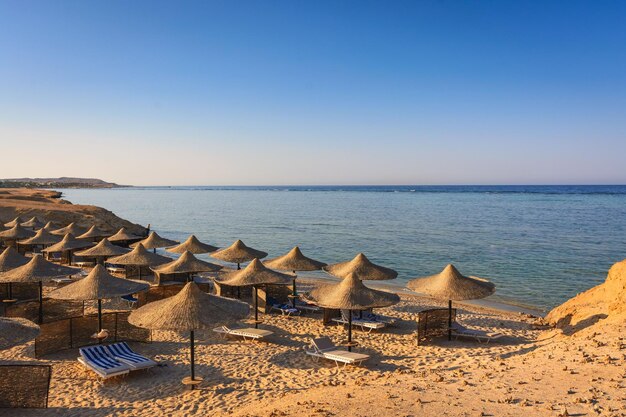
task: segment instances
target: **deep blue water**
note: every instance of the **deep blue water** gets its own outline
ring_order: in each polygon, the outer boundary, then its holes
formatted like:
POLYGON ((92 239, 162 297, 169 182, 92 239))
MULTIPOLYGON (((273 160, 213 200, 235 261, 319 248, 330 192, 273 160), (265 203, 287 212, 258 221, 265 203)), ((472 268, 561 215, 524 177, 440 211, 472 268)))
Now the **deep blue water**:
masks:
POLYGON ((114 189, 75 189, 63 190, 66 199, 76 203, 102 206, 133 222, 150 225, 162 235, 180 240, 193 233, 205 242, 224 247, 239 237, 250 246, 270 252, 270 257, 281 255, 297 243, 308 256, 330 263, 350 259, 358 252, 363 252, 373 261, 398 270, 400 285, 411 278, 436 273, 451 261, 464 273, 488 278, 496 283, 498 298, 547 309, 603 281, 610 265, 626 257, 626 186, 295 186, 257 187, 138 187, 114 189))

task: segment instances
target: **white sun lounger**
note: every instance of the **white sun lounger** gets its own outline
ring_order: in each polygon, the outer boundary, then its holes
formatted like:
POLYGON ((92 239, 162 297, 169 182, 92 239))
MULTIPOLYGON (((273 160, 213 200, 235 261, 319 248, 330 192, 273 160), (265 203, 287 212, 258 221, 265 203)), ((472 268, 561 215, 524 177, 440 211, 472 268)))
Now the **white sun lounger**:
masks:
POLYGON ((322 337, 324 338, 312 339, 311 340, 310 350, 305 347, 305 353, 317 359, 321 358, 334 361, 338 369, 341 362, 345 366, 349 364, 354 364, 358 365, 370 358, 369 355, 347 351, 336 347, 328 337, 322 337))
POLYGON ((503 337, 503 334, 495 332, 488 332, 481 330, 469 329, 460 324, 456 322, 452 324, 452 334, 456 339, 461 338, 472 339, 480 343, 484 342, 488 343, 491 341, 496 341, 502 337, 503 337))
POLYGON ((277 310, 281 312, 283 316, 284 315, 289 317, 293 315, 300 315, 301 311, 297 308, 293 308, 291 304, 275 304, 271 307, 270 311, 277 310))
POLYGON ((153 360, 136 353, 128 346, 126 342, 121 342, 119 343, 111 344, 106 347, 111 355, 116 359, 128 365, 133 370, 147 369, 158 365, 153 360))
POLYGON ((126 374, 131 370, 130 366, 118 360, 112 356, 104 346, 93 346, 89 347, 79 348, 80 356, 77 360, 87 368, 91 370, 104 379, 126 374))
POLYGON ((244 338, 244 340, 248 339, 255 340, 261 339, 265 337, 273 334, 273 332, 271 331, 261 329, 249 328, 230 328, 226 326, 223 326, 213 329, 214 332, 221 334, 225 337, 229 335, 236 336, 244 338))
MULTIPOLYGON (((370 320, 353 318, 352 321, 352 326, 356 326, 361 328, 361 330, 367 330, 369 334, 373 330, 377 330, 386 327, 385 323, 378 321, 374 321, 370 320)), ((344 311, 341 312, 342 318, 333 318, 332 321, 336 322, 341 324, 348 325, 349 323, 348 317, 344 311)))
POLYGON ((306 311, 312 313, 318 313, 322 311, 323 310, 319 307, 315 305, 303 302, 304 301, 296 300, 296 306, 299 310, 306 311))

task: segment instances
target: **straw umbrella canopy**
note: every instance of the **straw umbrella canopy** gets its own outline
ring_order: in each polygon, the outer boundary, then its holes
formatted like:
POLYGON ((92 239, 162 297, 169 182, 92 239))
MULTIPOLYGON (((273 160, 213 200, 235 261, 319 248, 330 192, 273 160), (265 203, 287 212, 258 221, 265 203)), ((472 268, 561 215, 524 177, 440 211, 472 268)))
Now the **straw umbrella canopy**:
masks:
POLYGON ((186 241, 178 245, 171 247, 166 248, 166 251, 173 253, 177 253, 181 254, 187 251, 193 254, 200 254, 213 252, 218 250, 218 247, 203 243, 198 240, 195 235, 191 235, 186 241))
POLYGON ((44 223, 36 217, 33 217, 27 221, 23 223, 21 223, 21 226, 33 229, 38 229, 46 225, 44 223))
POLYGON ((125 227, 121 227, 117 232, 108 238, 111 243, 118 242, 122 243, 125 242, 137 241, 142 239, 142 237, 136 235, 129 232, 125 227))
POLYGON ((4 272, 0 273, 0 283, 18 283, 35 282, 39 284, 39 323, 43 323, 43 282, 52 280, 52 279, 75 274, 81 270, 78 268, 72 268, 58 265, 46 260, 39 254, 35 254, 29 262, 17 268, 4 272))
POLYGON ((131 250, 113 244, 109 242, 107 238, 101 240, 98 244, 92 247, 75 253, 78 256, 90 258, 94 258, 97 260, 104 259, 115 256, 119 256, 127 253, 131 250))
POLYGON ((203 272, 214 272, 224 268, 220 265, 218 265, 197 259, 191 252, 185 251, 179 258, 169 263, 158 266, 158 268, 152 268, 153 271, 158 274, 189 274, 203 272))
POLYGON ((17 225, 19 225, 24 221, 19 215, 12 220, 11 221, 4 224, 5 227, 11 228, 17 225))
POLYGON ((141 244, 147 249, 151 249, 155 252, 157 248, 161 248, 168 247, 179 244, 180 242, 173 240, 164 238, 159 235, 154 231, 151 231, 148 237, 136 243, 131 244, 130 247, 134 247, 141 244))
POLYGON ((139 267, 139 276, 141 279, 141 267, 151 267, 170 262, 173 259, 147 251, 142 244, 139 244, 131 251, 125 254, 108 259, 107 262, 113 264, 129 266, 135 266, 139 267))
POLYGON ((293 277, 289 275, 272 270, 267 268, 259 259, 255 258, 244 269, 222 274, 216 282, 226 285, 239 287, 250 286, 254 288, 254 295, 255 306, 254 310, 255 316, 255 328, 258 328, 258 286, 270 284, 279 285, 289 285, 292 281, 293 277))
POLYGON ((72 252, 79 249, 83 249, 87 247, 93 246, 93 243, 83 240, 76 239, 70 232, 63 237, 61 241, 48 247, 43 249, 42 252, 47 253, 52 253, 59 252, 68 255, 68 261, 71 265, 72 256, 72 252))
POLYGON ((210 257, 237 264, 237 270, 241 269, 240 264, 246 262, 250 261, 256 258, 261 259, 267 256, 267 253, 247 246, 240 240, 236 240, 231 246, 211 253, 210 257))
POLYGON ((482 278, 465 276, 460 273, 453 264, 448 264, 440 273, 430 276, 415 279, 410 281, 406 286, 412 290, 439 299, 448 300, 449 316, 449 330, 448 335, 450 341, 451 337, 452 300, 459 301, 485 298, 495 292, 495 284, 482 278))
POLYGON ((40 329, 38 325, 24 318, 12 318, 0 317, 0 350, 8 349, 28 342, 35 339, 40 334, 40 329))
POLYGON ((128 318, 129 323, 138 327, 156 330, 166 330, 184 332, 190 332, 190 350, 191 378, 187 381, 192 385, 200 382, 201 378, 196 378, 195 373, 194 330, 208 329, 247 317, 249 310, 248 304, 235 300, 208 294, 200 290, 195 283, 189 281, 178 294, 168 298, 149 303, 132 312, 128 318))
POLYGON ((59 227, 60 226, 51 221, 48 221, 41 229, 48 231, 46 232, 51 232, 58 229, 59 227))
POLYGON ((334 276, 341 278, 345 278, 350 274, 355 274, 360 280, 388 280, 396 278, 398 274, 395 270, 372 263, 363 253, 359 253, 352 260, 333 264, 323 267, 323 270, 334 276))
POLYGON ((282 256, 266 261, 265 266, 273 269, 293 272, 292 295, 292 304, 295 309, 297 296, 296 283, 296 277, 297 279, 296 271, 309 271, 320 270, 327 265, 325 263, 314 260, 303 255, 299 247, 297 245, 286 254, 282 256))
POLYGON ((59 242, 63 239, 59 236, 52 234, 44 228, 40 228, 33 237, 26 239, 18 241, 19 244, 24 245, 42 245, 42 246, 54 244, 59 242))
POLYGON ((0 232, 0 239, 5 240, 18 242, 20 240, 29 238, 34 236, 35 232, 31 230, 25 228, 18 224, 16 224, 9 229, 4 231, 0 232))
POLYGON ((106 232, 102 230, 101 230, 94 225, 92 225, 86 232, 82 234, 77 236, 77 239, 82 239, 96 241, 111 235, 111 233, 106 232))
POLYGON ((149 288, 149 284, 116 277, 108 273, 105 267, 97 264, 85 278, 51 292, 49 298, 64 300, 75 300, 79 301, 98 300, 98 332, 102 331, 102 299, 110 299, 128 295, 147 290, 149 288))
POLYGON ((68 234, 73 234, 71 235, 76 236, 81 235, 86 232, 86 229, 75 224, 75 222, 71 222, 70 224, 66 226, 56 230, 54 230, 50 233, 57 235, 64 236, 68 234))
MULTIPOLYGON (((12 247, 7 247, 0 255, 0 273, 11 270, 24 265, 29 262, 29 258, 22 255, 12 247)), ((7 282, 8 290, 8 299, 2 301, 8 303, 16 301, 12 297, 12 284, 7 282)))
POLYGON ((396 294, 373 289, 366 287, 356 274, 350 273, 340 282, 336 284, 323 284, 303 295, 306 300, 324 308, 345 310, 349 310, 348 329, 348 349, 351 350, 352 344, 352 310, 357 310, 361 311, 371 308, 378 308, 390 306, 396 304, 400 301, 400 297, 396 294))

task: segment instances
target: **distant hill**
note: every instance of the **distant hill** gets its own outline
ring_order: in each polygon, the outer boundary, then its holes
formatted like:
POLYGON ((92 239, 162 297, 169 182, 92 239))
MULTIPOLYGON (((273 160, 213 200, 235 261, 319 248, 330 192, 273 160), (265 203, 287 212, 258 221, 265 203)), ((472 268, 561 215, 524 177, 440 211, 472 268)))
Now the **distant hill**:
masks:
POLYGON ((124 185, 119 185, 115 183, 107 182, 101 179, 89 178, 61 177, 59 178, 22 178, 0 179, 0 188, 15 188, 19 187, 34 188, 111 188, 124 187, 124 185))

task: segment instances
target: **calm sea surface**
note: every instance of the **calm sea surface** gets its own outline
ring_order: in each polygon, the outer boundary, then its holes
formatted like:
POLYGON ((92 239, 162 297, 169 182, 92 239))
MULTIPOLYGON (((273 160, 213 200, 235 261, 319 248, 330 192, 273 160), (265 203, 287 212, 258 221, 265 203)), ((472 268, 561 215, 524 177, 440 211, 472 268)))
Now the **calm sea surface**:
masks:
POLYGON ((222 247, 240 238, 248 245, 269 252, 270 257, 281 255, 297 244, 306 255, 330 263, 351 259, 358 252, 364 252, 372 261, 398 270, 400 285, 412 278, 436 273, 452 261, 463 273, 492 279, 497 285, 497 297, 501 300, 547 309, 603 281, 610 265, 626 257, 626 186, 382 186, 378 187, 170 187, 127 188, 104 190, 78 189, 63 190, 64 196, 72 202, 102 206, 133 222, 152 225, 152 229, 167 237, 182 240, 194 232, 202 241, 222 247))

